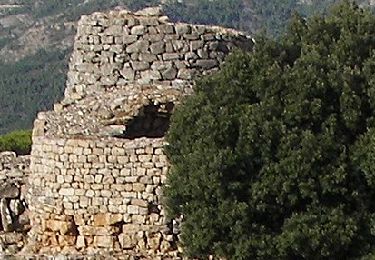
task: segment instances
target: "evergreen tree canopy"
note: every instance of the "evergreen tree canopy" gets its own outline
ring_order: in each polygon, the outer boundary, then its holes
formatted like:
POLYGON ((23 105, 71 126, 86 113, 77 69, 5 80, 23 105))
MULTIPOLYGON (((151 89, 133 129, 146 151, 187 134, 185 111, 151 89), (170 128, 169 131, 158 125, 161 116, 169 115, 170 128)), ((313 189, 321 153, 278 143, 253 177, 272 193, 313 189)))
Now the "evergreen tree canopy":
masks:
POLYGON ((255 50, 251 53, 237 52, 229 58, 220 72, 198 82, 194 95, 178 108, 172 119, 172 124, 167 138, 169 145, 165 148, 172 166, 165 190, 167 210, 171 218, 183 214, 182 238, 186 253, 191 256, 203 257, 212 254, 230 259, 354 259, 369 257, 375 252, 375 54, 375 15, 347 1, 334 8, 329 16, 305 20, 295 16, 286 35, 278 42, 262 37, 256 40, 255 50))

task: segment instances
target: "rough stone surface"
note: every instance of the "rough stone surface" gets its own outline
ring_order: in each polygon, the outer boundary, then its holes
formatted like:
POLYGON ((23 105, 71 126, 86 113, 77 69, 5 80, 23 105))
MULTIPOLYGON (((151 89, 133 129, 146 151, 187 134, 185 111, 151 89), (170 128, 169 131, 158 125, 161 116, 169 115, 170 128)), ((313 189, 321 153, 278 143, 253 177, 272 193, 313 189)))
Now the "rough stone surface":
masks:
MULTIPOLYGON (((165 182, 169 166, 166 156, 163 151, 165 145, 164 136, 169 126, 169 118, 174 109, 186 95, 191 95, 196 78, 218 70, 226 55, 237 47, 248 49, 252 48, 253 42, 251 38, 237 31, 217 27, 170 23, 158 8, 148 8, 135 13, 123 10, 85 16, 80 20, 68 74, 64 99, 52 111, 39 113, 34 125, 29 184, 27 191, 28 208, 32 229, 27 233, 28 242, 23 250, 24 254, 39 254, 56 255, 68 253, 74 255, 111 255, 118 259, 180 259, 181 251, 178 246, 179 228, 180 219, 167 221, 162 203, 162 186, 165 182)), ((20 195, 10 186, 0 187, 0 202, 20 195)))
POLYGON ((12 152, 2 152, 0 155, 0 217, 1 221, 0 228, 0 255, 5 254, 15 254, 21 250, 25 244, 26 240, 25 233, 30 229, 28 211, 27 213, 26 192, 27 178, 29 174, 30 156, 18 156, 12 152))
MULTIPOLYGON (((197 75, 202 75, 204 71, 216 68, 222 63, 225 56, 236 47, 251 49, 254 41, 244 34, 234 30, 211 26, 193 25, 179 23, 175 24, 171 23, 166 19, 162 19, 162 10, 158 8, 147 8, 133 14, 127 11, 115 11, 106 14, 98 13, 88 16, 84 16, 80 21, 78 27, 78 33, 75 39, 74 52, 71 60, 66 92, 63 104, 69 104, 105 87, 125 86, 129 83, 144 84, 141 71, 148 70, 148 75, 157 72, 162 73, 163 67, 157 65, 164 61, 171 61, 175 68, 182 61, 186 61, 184 69, 198 69, 197 75), (129 64, 129 60, 136 64, 140 62, 145 62, 149 65, 142 64, 141 68, 129 66, 125 77, 120 73, 125 64, 129 64), (134 74, 129 69, 133 69, 134 74)), ((180 78, 181 73, 176 72, 172 77, 165 78, 155 77, 145 84, 157 84, 173 86, 173 79, 179 79, 184 80, 181 88, 190 88, 193 84, 193 79, 180 78)))

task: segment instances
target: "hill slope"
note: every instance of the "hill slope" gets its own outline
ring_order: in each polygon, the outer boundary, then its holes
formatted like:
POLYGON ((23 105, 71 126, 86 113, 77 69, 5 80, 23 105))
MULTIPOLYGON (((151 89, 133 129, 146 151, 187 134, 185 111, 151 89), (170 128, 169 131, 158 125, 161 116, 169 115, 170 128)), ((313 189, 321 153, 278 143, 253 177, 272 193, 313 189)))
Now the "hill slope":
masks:
MULTIPOLYGON (((12 130, 30 128, 37 111, 41 110, 50 109, 54 102, 60 98, 63 93, 68 60, 72 46, 76 23, 81 15, 115 8, 117 6, 134 10, 151 5, 163 4, 167 14, 175 21, 183 21, 193 23, 216 24, 236 28, 251 33, 255 33, 265 28, 270 35, 277 36, 282 32, 293 11, 297 11, 307 16, 316 13, 324 13, 332 3, 338 2, 340 0, 287 0, 283 1, 275 0, 183 0, 79 0, 2 0, 0 6, 0 134, 12 131, 12 130)), ((360 0, 361 4, 374 4, 374 0, 360 0)))

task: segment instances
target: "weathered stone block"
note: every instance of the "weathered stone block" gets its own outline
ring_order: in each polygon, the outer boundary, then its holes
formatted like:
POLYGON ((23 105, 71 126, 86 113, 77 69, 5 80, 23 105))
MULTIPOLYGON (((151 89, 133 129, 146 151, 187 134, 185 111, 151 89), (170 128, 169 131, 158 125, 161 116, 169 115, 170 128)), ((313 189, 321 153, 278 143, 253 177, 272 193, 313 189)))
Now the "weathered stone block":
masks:
POLYGON ((107 35, 115 36, 119 36, 123 34, 123 26, 119 25, 112 25, 110 26, 104 30, 104 34, 107 35))
POLYGON ((107 226, 111 226, 117 223, 122 222, 123 218, 123 216, 124 215, 120 214, 101 213, 94 216, 94 226, 102 226, 106 227, 107 226))
POLYGON ((176 78, 178 70, 177 72, 177 69, 175 67, 171 67, 162 72, 162 78, 165 80, 172 80, 176 78))
POLYGON ((112 196, 112 191, 108 190, 101 190, 101 196, 106 197, 108 198, 112 196))
POLYGON ((95 236, 94 239, 94 245, 98 247, 108 248, 112 248, 113 246, 113 237, 111 236, 95 236))
POLYGON ((112 149, 112 155, 117 156, 124 156, 125 154, 125 150, 123 148, 115 147, 112 149))
POLYGON ((124 35, 122 39, 123 43, 125 44, 129 44, 133 43, 137 41, 138 37, 137 35, 124 35))
POLYGON ((145 33, 146 27, 143 25, 138 25, 131 28, 131 34, 134 35, 143 35, 145 33))
POLYGON ((159 42, 163 41, 164 35, 160 34, 157 34, 157 31, 155 27, 148 27, 149 34, 143 35, 143 39, 146 40, 147 40, 153 43, 155 42, 159 42))
POLYGON ((9 183, 8 184, 4 184, 0 186, 0 198, 16 198, 20 195, 20 191, 18 187, 16 185, 9 183))
POLYGON ((190 50, 193 51, 197 50, 203 47, 204 45, 204 41, 200 40, 196 40, 198 41, 191 41, 190 44, 190 50))
POLYGON ((85 240, 84 236, 77 236, 76 246, 78 249, 85 248, 86 246, 85 240))
POLYGON ((83 178, 84 182, 87 183, 91 184, 95 182, 95 177, 92 175, 85 175, 83 178))
POLYGON ((136 174, 142 176, 140 175, 145 175, 146 173, 146 169, 142 167, 138 167, 137 169, 136 167, 136 174))
POLYGON ((186 80, 192 80, 197 73, 198 72, 194 69, 185 69, 183 68, 178 71, 177 79, 178 78, 186 80))
POLYGON ((159 71, 149 70, 145 71, 142 71, 141 74, 141 79, 138 80, 138 82, 145 84, 151 83, 153 81, 157 80, 161 80, 162 78, 162 77, 159 71))
POLYGON ((129 160, 128 156, 117 156, 117 161, 120 165, 124 165, 129 162, 129 160))
POLYGON ((101 42, 104 44, 113 44, 114 42, 114 37, 112 36, 102 36, 101 38, 101 42))
POLYGON ((128 205, 127 210, 127 211, 129 214, 133 214, 135 215, 139 214, 139 207, 135 205, 128 205))
POLYGON ((95 175, 94 180, 94 182, 98 184, 102 182, 103 176, 104 175, 95 175))
MULTIPOLYGON (((145 25, 147 29, 152 26, 160 25, 159 24, 159 20, 155 17, 139 17, 139 22, 141 25, 145 25)), ((149 30, 147 30, 147 33, 149 33, 149 30)))
MULTIPOLYGON (((142 53, 139 55, 139 59, 140 61, 150 63, 157 60, 157 56, 153 54, 147 53, 142 53)), ((148 69, 150 66, 149 64, 148 69)))
POLYGON ((91 187, 92 190, 96 191, 100 190, 99 191, 103 189, 104 185, 102 184, 92 184, 91 187))
POLYGON ((150 45, 150 49, 151 53, 156 55, 164 53, 165 49, 165 43, 160 41, 161 42, 156 42, 150 45))
POLYGON ((138 158, 140 162, 150 162, 152 159, 152 155, 139 155, 138 158))
POLYGON ((175 25, 176 33, 179 35, 183 35, 191 33, 191 25, 187 24, 177 24, 175 25))
POLYGON ((133 63, 132 61, 132 66, 133 70, 137 71, 141 71, 146 70, 150 68, 150 64, 149 62, 141 61, 134 61, 133 63))
POLYGON ((135 71, 131 68, 123 68, 120 72, 120 73, 126 80, 133 81, 135 78, 135 71))
POLYGON ((59 192, 59 195, 66 196, 73 196, 75 192, 74 188, 61 188, 59 192))
MULTIPOLYGON (((139 206, 140 207, 147 208, 148 206, 148 202, 143 200, 137 199, 132 199, 131 201, 131 205, 139 206)), ((132 214, 131 212, 128 213, 132 214)))
POLYGON ((170 60, 176 60, 180 59, 181 55, 177 53, 164 53, 163 56, 163 60, 167 61, 170 60))
POLYGON ((138 231, 142 230, 141 226, 137 224, 126 224, 122 226, 122 229, 124 234, 133 235, 137 233, 138 231))
POLYGON ((152 177, 150 176, 142 176, 139 181, 141 182, 139 183, 146 184, 153 184, 152 177))
POLYGON ((159 33, 169 34, 173 34, 174 32, 174 26, 170 24, 162 24, 158 26, 157 27, 157 31, 158 29, 159 33))
POLYGON ((136 242, 132 237, 132 236, 124 234, 120 234, 119 236, 119 240, 120 244, 123 249, 131 249, 135 247, 136 246, 136 242))
POLYGON ((146 216, 138 215, 132 215, 131 220, 132 218, 132 223, 136 224, 140 224, 141 225, 145 224, 146 220, 146 216))
POLYGON ((115 183, 113 176, 104 176, 103 179, 102 183, 105 184, 111 184, 115 183))
POLYGON ((146 52, 149 46, 149 42, 144 40, 139 40, 128 46, 127 45, 126 52, 131 54, 132 53, 137 53, 146 52))

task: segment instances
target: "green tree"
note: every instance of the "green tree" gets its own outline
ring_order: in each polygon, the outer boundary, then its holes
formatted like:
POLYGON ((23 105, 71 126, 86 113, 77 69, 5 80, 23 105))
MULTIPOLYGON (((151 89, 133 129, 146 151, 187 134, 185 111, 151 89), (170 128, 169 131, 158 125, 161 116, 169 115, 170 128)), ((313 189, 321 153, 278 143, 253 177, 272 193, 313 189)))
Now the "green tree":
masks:
POLYGON ((218 24, 229 27, 245 29, 242 22, 242 18, 244 14, 243 10, 245 6, 243 0, 233 0, 229 1, 225 0, 195 0, 180 2, 182 1, 173 0, 166 3, 165 8, 168 15, 172 20, 203 24, 218 24))
POLYGON ((30 154, 32 142, 31 134, 32 134, 31 130, 18 130, 5 135, 0 135, 0 152, 9 151, 13 151, 20 155, 30 154))
POLYGON ((171 218, 183 214, 182 240, 186 253, 191 256, 202 257, 212 254, 230 259, 356 259, 368 256, 375 252, 375 81, 375 16, 369 11, 346 1, 334 8, 330 16, 306 20, 295 16, 286 35, 278 42, 260 36, 256 41, 255 50, 251 53, 238 52, 230 57, 220 72, 199 82, 193 95, 182 104, 173 116, 166 150, 172 166, 165 189, 167 211, 171 218))
POLYGON ((46 51, 42 49, 33 55, 28 56, 12 64, 7 64, 0 62, 0 134, 4 134, 19 129, 27 129, 32 127, 32 123, 38 111, 50 108, 62 95, 66 78, 66 74, 67 68, 65 59, 67 51, 53 50, 46 51))

